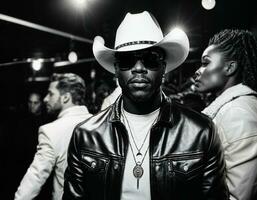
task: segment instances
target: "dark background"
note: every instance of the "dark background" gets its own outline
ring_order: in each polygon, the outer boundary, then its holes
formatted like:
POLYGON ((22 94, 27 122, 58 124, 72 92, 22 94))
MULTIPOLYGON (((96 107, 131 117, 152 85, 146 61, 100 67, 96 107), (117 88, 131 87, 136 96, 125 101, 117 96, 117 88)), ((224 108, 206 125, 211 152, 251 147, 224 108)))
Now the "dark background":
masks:
MULTIPOLYGON (((178 70, 180 74, 180 80, 174 80, 175 83, 182 84, 194 72, 198 65, 200 56, 210 36, 224 28, 240 28, 252 30, 256 33, 257 27, 257 8, 253 0, 216 0, 216 5, 214 9, 210 10, 205 10, 201 5, 201 0, 100 0, 85 0, 86 4, 84 8, 77 9, 74 5, 75 0, 28 0, 24 1, 14 0, 1 0, 0 7, 0 13, 6 15, 41 25, 85 38, 91 41, 97 35, 103 36, 106 41, 107 46, 112 47, 117 27, 127 12, 137 13, 148 9, 158 20, 165 34, 173 27, 177 25, 183 28, 188 35, 190 42, 191 51, 186 61, 178 70)), ((71 49, 76 50, 80 59, 89 58, 93 58, 91 47, 92 43, 79 42, 71 38, 67 38, 36 30, 1 20, 0 21, 0 89, 3 96, 0 100, 0 107, 7 106, 16 106, 26 98, 26 91, 37 89, 44 91, 48 84, 47 79, 52 72, 75 72, 84 77, 88 85, 95 81, 90 78, 90 73, 92 69, 97 70, 96 79, 103 80, 107 84, 112 82, 112 75, 101 68, 95 61, 85 62, 59 67, 53 67, 54 62, 45 63, 43 69, 36 73, 32 71, 30 63, 21 64, 17 64, 17 62, 26 60, 28 58, 53 58, 57 61, 62 61, 67 60, 67 55, 71 49), (37 79, 34 77, 44 77, 44 79, 37 79), (5 64, 10 62, 10 66, 5 64)), ((93 90, 103 83, 95 82, 93 90)), ((176 75, 174 79, 179 79, 176 75)))
MULTIPOLYGON (((186 61, 176 70, 167 75, 167 81, 180 93, 187 85, 188 80, 198 67, 202 51, 206 46, 209 38, 215 33, 226 28, 236 28, 252 30, 257 35, 257 10, 256 1, 252 0, 216 0, 216 7, 211 10, 205 10, 201 5, 201 0, 102 0, 86 0, 86 7, 79 9, 74 8, 75 0, 0 0, 0 14, 10 16, 87 39, 89 42, 80 42, 70 37, 63 37, 22 26, 0 19, 0 122, 6 122, 11 126, 15 126, 14 120, 20 117, 20 113, 25 109, 27 94, 31 91, 39 91, 42 95, 46 94, 50 75, 54 72, 72 72, 81 75, 85 80, 88 86, 86 101, 92 113, 97 112, 105 93, 110 93, 113 89, 115 84, 113 75, 102 69, 93 58, 92 51, 92 39, 97 35, 103 36, 108 47, 113 47, 116 29, 127 12, 137 13, 145 10, 149 11, 157 18, 164 33, 168 33, 172 27, 179 26, 183 28, 190 40, 190 52, 186 61), (69 50, 75 50, 79 56, 80 62, 59 67, 54 66, 54 62, 67 61, 69 50), (26 62, 28 58, 46 58, 42 69, 37 72, 33 71, 30 62, 26 62), (91 76, 92 71, 96 71, 96 77, 91 76)), ((12 156, 16 157, 20 155, 7 156, 10 149, 17 148, 13 146, 3 146, 6 142, 6 137, 10 140, 12 132, 8 128, 8 131, 2 130, 5 134, 0 134, 1 165, 5 164, 7 171, 0 170, 6 180, 0 182, 5 185, 8 181, 8 186, 1 187, 0 199, 11 199, 12 194, 5 195, 4 193, 10 193, 16 190, 8 173, 17 167, 11 164, 12 156)))

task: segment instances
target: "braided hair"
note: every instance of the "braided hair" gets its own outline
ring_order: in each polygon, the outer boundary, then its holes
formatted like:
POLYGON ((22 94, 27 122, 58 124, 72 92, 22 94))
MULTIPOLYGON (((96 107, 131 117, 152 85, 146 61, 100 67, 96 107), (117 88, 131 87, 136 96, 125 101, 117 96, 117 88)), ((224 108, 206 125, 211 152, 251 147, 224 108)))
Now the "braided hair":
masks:
POLYGON ((209 41, 209 45, 215 45, 218 49, 224 53, 224 58, 227 60, 232 60, 237 61, 239 68, 239 77, 242 84, 246 85, 257 92, 257 41, 253 34, 249 31, 245 30, 231 29, 226 29, 214 35, 209 41))

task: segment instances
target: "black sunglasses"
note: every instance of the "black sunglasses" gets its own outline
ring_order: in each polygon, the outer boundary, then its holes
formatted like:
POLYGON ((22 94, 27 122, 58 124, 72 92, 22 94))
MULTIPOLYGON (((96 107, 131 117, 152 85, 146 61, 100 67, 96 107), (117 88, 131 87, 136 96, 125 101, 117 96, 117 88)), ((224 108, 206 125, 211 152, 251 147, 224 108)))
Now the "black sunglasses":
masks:
POLYGON ((165 61, 165 54, 163 50, 161 49, 155 49, 151 50, 144 50, 129 52, 120 52, 115 54, 115 66, 116 66, 121 70, 129 70, 133 68, 135 66, 136 62, 140 60, 144 65, 147 69, 154 71, 159 70, 161 66, 165 64, 164 59, 165 61))

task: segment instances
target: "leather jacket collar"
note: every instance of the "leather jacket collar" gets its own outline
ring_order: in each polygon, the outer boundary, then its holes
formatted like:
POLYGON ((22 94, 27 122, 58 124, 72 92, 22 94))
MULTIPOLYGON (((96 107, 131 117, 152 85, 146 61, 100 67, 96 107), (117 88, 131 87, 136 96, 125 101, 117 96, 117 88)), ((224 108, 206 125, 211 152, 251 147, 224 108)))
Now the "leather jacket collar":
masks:
MULTIPOLYGON (((157 123, 158 125, 160 123, 165 124, 170 127, 174 124, 174 116, 176 113, 173 106, 172 105, 172 100, 169 98, 163 93, 162 96, 162 100, 160 113, 158 117, 157 123), (173 112, 171 112, 171 109, 173 109, 173 112)), ((113 123, 117 122, 121 122, 121 118, 120 120, 121 114, 122 96, 123 95, 120 95, 115 102, 112 107, 112 111, 113 111, 110 117, 110 122, 113 123)))

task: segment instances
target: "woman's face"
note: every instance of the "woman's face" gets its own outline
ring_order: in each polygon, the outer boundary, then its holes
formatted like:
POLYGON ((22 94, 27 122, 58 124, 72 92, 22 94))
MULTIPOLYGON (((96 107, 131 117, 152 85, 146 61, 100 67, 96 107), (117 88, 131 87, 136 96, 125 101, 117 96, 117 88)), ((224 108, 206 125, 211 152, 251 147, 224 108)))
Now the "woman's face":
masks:
POLYGON ((196 91, 203 93, 213 92, 216 93, 223 90, 227 82, 228 78, 225 73, 225 68, 226 62, 224 58, 223 52, 219 51, 215 46, 216 45, 209 45, 205 50, 202 55, 201 62, 201 66, 196 72, 195 87, 196 91))

